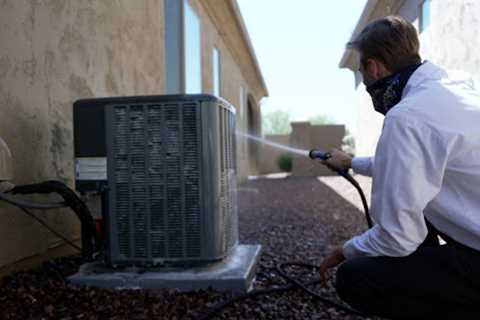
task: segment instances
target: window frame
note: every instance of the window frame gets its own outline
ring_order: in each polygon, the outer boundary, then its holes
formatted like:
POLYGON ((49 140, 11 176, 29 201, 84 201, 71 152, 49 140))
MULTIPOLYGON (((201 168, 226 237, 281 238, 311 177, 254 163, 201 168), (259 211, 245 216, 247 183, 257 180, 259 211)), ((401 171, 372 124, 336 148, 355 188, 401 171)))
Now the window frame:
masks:
POLYGON ((186 75, 187 69, 186 38, 186 6, 187 4, 198 20, 199 54, 198 58, 199 66, 199 92, 194 93, 202 93, 204 88, 203 79, 202 46, 203 42, 202 35, 202 22, 198 13, 192 5, 189 0, 164 0, 164 22, 165 32, 164 36, 165 52, 165 59, 164 92, 167 94, 187 94, 187 79, 186 75))
POLYGON ((214 46, 212 50, 212 90, 213 94, 219 97, 222 95, 222 64, 221 53, 218 47, 214 46))
POLYGON ((421 33, 426 30, 430 26, 431 22, 431 0, 423 0, 419 6, 419 33, 421 33), (428 10, 425 9, 428 8, 428 10))

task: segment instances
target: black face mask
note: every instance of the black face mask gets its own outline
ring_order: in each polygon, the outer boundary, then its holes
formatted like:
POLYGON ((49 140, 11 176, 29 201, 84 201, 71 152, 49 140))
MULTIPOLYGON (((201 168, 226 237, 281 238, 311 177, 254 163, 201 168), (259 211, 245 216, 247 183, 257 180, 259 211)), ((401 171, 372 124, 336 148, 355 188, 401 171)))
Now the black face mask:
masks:
POLYGON ((410 77, 421 64, 417 64, 406 68, 394 74, 376 81, 372 84, 367 86, 366 89, 371 96, 374 108, 376 111, 384 115, 401 100, 403 90, 410 77))

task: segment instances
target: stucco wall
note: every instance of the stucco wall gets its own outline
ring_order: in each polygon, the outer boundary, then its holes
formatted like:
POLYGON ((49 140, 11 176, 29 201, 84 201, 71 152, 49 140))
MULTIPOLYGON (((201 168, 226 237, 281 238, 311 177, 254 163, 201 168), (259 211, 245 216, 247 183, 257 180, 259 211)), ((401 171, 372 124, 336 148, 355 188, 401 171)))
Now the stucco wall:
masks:
MULTIPOLYGON (((480 56, 479 52, 480 44, 480 2, 475 0, 466 0, 462 1, 452 0, 431 0, 431 15, 429 27, 420 34, 421 52, 422 58, 449 69, 458 69, 472 74, 476 79, 480 79, 480 56)), ((356 136, 356 145, 357 155, 367 156, 374 153, 383 122, 383 116, 374 111, 371 101, 362 83, 357 87, 358 105, 358 130, 356 136)), ((419 11, 421 0, 407 0, 398 13, 410 19, 417 28, 419 23, 419 11)), ((388 8, 380 5, 373 16, 388 14, 388 8)))
POLYGON ((461 1, 453 0, 434 0, 431 4, 431 24, 420 36, 422 57, 445 68, 462 70, 471 74, 476 78, 480 78, 480 2, 476 0, 465 0, 461 1))
MULTIPOLYGON (((49 179, 58 179, 73 185, 72 104, 76 99, 101 96, 162 93, 163 87, 163 42, 162 1, 132 1, 128 0, 108 1, 46 1, 9 0, 0 2, 0 83, 0 135, 8 144, 14 156, 15 184, 38 182, 49 179)), ((0 203, 0 266, 40 253, 57 244, 58 240, 34 221, 17 210, 0 203)), ((71 238, 78 237, 78 223, 70 211, 39 213, 50 225, 71 238)))

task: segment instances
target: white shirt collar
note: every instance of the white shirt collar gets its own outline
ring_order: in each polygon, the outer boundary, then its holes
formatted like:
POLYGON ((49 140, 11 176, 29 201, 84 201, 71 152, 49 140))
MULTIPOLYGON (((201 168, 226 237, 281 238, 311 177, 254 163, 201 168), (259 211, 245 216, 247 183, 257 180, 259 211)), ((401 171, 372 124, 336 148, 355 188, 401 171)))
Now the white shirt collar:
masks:
POLYGON ((416 87, 426 80, 438 80, 447 76, 447 72, 443 69, 428 61, 424 61, 424 62, 421 66, 417 68, 408 81, 404 89, 402 95, 402 99, 411 89, 416 87))

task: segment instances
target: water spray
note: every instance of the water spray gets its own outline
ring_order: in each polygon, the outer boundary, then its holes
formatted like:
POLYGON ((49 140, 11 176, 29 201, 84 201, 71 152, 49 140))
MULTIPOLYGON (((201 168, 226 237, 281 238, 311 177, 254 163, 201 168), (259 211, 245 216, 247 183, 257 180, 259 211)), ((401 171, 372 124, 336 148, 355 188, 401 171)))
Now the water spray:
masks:
POLYGON ((259 143, 273 147, 279 149, 294 153, 295 154, 307 157, 309 156, 309 151, 303 149, 295 148, 281 144, 253 135, 239 131, 236 131, 236 134, 241 137, 255 141, 259 143))

